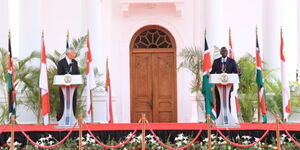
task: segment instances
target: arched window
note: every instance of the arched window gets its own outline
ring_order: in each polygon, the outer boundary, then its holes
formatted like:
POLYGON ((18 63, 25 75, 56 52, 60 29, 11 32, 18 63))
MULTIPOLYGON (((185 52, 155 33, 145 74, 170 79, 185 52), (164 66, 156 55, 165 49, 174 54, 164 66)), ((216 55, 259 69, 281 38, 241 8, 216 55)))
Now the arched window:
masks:
POLYGON ((172 44, 171 38, 173 37, 170 38, 167 33, 161 30, 156 28, 157 29, 150 28, 150 29, 142 31, 141 33, 137 35, 134 41, 133 48, 141 48, 145 49, 154 48, 172 48, 176 47, 172 44))

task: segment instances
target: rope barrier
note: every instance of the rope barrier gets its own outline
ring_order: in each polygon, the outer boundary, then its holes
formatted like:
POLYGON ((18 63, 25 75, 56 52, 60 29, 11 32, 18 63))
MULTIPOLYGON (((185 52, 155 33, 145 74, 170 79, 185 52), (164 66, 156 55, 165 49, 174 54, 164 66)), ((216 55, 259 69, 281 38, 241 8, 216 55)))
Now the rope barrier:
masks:
POLYGON ((9 125, 7 124, 8 125, 4 125, 4 128, 0 130, 0 136, 3 132, 9 125))
MULTIPOLYGON (((123 146, 129 142, 134 136, 136 133, 138 125, 141 123, 142 119, 140 119, 133 132, 130 136, 129 138, 117 145, 107 145, 98 140, 92 132, 86 123, 82 123, 87 129, 88 133, 94 138, 97 143, 103 147, 108 148, 114 149, 119 148, 123 146)), ((234 143, 223 134, 221 130, 218 129, 214 122, 213 126, 215 129, 225 141, 232 145, 236 147, 245 148, 251 147, 257 144, 262 141, 269 132, 272 126, 272 124, 270 124, 270 125, 263 135, 256 141, 252 143, 247 145, 243 145, 238 143, 234 143)), ((145 121, 148 126, 150 131, 158 143, 164 147, 171 150, 182 150, 192 145, 199 137, 202 131, 202 126, 194 139, 184 146, 180 148, 174 148, 169 146, 162 142, 159 138, 155 133, 149 122, 145 118, 145 121)), ((61 144, 70 136, 78 122, 76 122, 68 133, 62 140, 55 144, 54 145, 46 146, 41 145, 35 142, 27 135, 19 124, 16 124, 17 126, 20 130, 23 135, 34 145, 38 147, 48 149, 56 147, 61 144)), ((285 128, 284 124, 280 123, 284 130, 288 136, 293 142, 297 147, 300 147, 300 143, 295 140, 290 134, 288 130, 285 128)), ((0 131, 0 135, 6 129, 8 125, 5 125, 0 131)))
POLYGON ((38 144, 31 139, 24 131, 21 126, 17 124, 17 125, 21 131, 21 132, 27 139, 28 140, 34 145, 41 148, 48 149, 53 148, 61 144, 70 136, 74 129, 77 124, 77 121, 72 127, 71 129, 65 137, 59 142, 53 145, 47 146, 43 146, 39 144, 38 144))
POLYGON ((200 135, 202 131, 202 125, 201 128, 194 139, 190 142, 184 146, 180 148, 174 148, 167 145, 160 140, 155 133, 152 128, 147 119, 146 122, 149 127, 150 132, 151 132, 154 137, 158 142, 160 144, 164 147, 171 150, 182 150, 188 147, 196 141, 200 135))
POLYGON ((300 143, 295 140, 290 134, 286 128, 285 128, 283 124, 281 124, 281 125, 288 136, 293 142, 297 147, 300 147, 300 143))
POLYGON ((111 146, 112 145, 107 145, 98 140, 92 132, 86 123, 82 124, 87 128, 88 133, 90 134, 93 139, 94 137, 94 139, 97 143, 103 147, 108 148, 114 149, 119 148, 123 146, 129 142, 133 137, 136 133, 138 125, 140 125, 141 121, 140 119, 138 123, 139 124, 137 124, 135 129, 129 138, 126 140, 117 145, 111 146))
POLYGON ((258 140, 251 144, 245 145, 244 145, 237 143, 232 142, 230 139, 226 138, 226 136, 217 128, 215 124, 213 124, 214 126, 215 129, 216 127, 217 132, 221 135, 223 139, 232 145, 237 147, 244 148, 251 147, 257 144, 264 138, 265 138, 265 137, 269 132, 271 128, 271 124, 269 127, 259 140, 258 140))

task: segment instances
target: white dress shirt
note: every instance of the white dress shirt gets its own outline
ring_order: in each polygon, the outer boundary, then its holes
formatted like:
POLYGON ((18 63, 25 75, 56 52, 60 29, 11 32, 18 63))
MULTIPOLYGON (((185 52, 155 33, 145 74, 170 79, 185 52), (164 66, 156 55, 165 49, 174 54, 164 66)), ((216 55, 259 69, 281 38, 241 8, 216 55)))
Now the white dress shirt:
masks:
POLYGON ((71 65, 69 64, 73 61, 67 57, 66 58, 68 65, 71 65))
POLYGON ((223 58, 222 56, 221 62, 224 63, 227 61, 227 57, 223 58))

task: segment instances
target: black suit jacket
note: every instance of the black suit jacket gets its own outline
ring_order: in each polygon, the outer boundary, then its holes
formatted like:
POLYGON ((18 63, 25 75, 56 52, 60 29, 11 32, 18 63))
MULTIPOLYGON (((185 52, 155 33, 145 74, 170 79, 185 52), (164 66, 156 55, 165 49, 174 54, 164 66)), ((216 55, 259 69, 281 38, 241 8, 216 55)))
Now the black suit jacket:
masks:
MULTIPOLYGON (((57 74, 60 75, 64 75, 68 73, 73 75, 78 74, 80 74, 77 61, 73 59, 72 61, 72 65, 68 65, 66 58, 62 58, 58 63, 57 68, 57 74)), ((61 89, 62 88, 59 88, 60 100, 60 108, 57 113, 57 117, 56 115, 58 121, 60 120, 63 114, 64 110, 64 98, 63 93, 61 89)), ((77 100, 76 102, 77 96, 77 89, 75 89, 73 97, 73 112, 75 116, 76 110, 76 106, 77 100)))
MULTIPOLYGON (((225 64, 225 73, 238 73, 237 66, 236 62, 234 62, 236 61, 228 57, 225 64)), ((219 58, 214 60, 211 72, 209 73, 213 74, 217 73, 218 74, 222 73, 222 64, 221 60, 223 59, 221 59, 222 57, 219 58)))
POLYGON ((71 72, 68 71, 70 70, 69 64, 68 66, 67 60, 68 59, 64 58, 62 59, 58 62, 57 70, 57 74, 60 75, 64 75, 68 73, 69 72, 69 73, 74 75, 75 74, 80 74, 77 61, 73 59, 72 62, 71 68, 71 72))

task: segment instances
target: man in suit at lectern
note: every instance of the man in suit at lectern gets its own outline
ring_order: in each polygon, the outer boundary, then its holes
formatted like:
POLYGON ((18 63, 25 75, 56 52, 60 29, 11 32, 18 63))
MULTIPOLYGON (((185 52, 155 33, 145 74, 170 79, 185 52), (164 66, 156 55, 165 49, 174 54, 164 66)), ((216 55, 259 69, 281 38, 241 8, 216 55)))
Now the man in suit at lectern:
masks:
MULTIPOLYGON (((222 47, 220 51, 221 57, 214 60, 211 72, 209 73, 213 74, 230 73, 238 73, 237 65, 234 59, 229 58, 227 55, 228 55, 228 51, 226 47, 222 47)), ((218 117, 220 113, 220 101, 218 89, 215 86, 215 91, 216 103, 217 111, 216 109, 217 117, 218 117)), ((231 107, 229 104, 229 108, 231 111, 231 107)), ((233 89, 234 88, 231 88, 231 92, 233 89)))
MULTIPOLYGON (((76 56, 76 52, 75 48, 67 48, 66 53, 66 57, 62 59, 58 62, 57 69, 57 74, 60 75, 70 74, 73 75, 80 74, 77 61, 74 59, 76 56)), ((57 120, 60 120, 63 114, 64 110, 64 98, 63 93, 61 89, 62 88, 59 88, 60 102, 60 107, 59 112, 57 115, 57 120)), ((73 111, 75 117, 76 107, 76 102, 77 94, 77 90, 75 89, 73 97, 73 111)))

